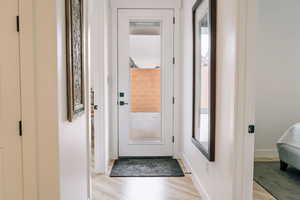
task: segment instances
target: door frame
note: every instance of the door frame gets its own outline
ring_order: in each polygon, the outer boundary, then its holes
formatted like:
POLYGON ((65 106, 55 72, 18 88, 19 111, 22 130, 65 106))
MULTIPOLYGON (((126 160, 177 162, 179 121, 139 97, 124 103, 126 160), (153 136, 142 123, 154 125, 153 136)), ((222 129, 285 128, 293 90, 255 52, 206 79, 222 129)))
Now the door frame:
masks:
POLYGON ((181 52, 180 31, 180 18, 181 0, 168 0, 166 1, 154 0, 150 2, 146 0, 112 0, 111 3, 111 21, 112 27, 111 31, 112 35, 111 42, 112 49, 111 50, 111 67, 109 72, 109 76, 110 94, 109 107, 111 110, 109 111, 110 115, 110 122, 109 127, 111 135, 110 136, 110 159, 117 159, 119 155, 118 154, 119 139, 118 136, 118 103, 117 105, 118 98, 117 93, 118 95, 118 44, 117 40, 118 36, 118 9, 173 9, 175 18, 174 33, 174 46, 173 53, 176 61, 174 65, 173 76, 173 86, 174 90, 173 92, 175 99, 175 103, 173 106, 173 133, 175 140, 173 144, 173 158, 180 158, 179 146, 180 147, 179 141, 180 135, 180 127, 179 123, 174 123, 174 121, 180 120, 180 94, 179 96, 180 88, 180 83, 179 79, 180 75, 181 57, 180 59, 181 52))
POLYGON ((19 0, 19 9, 21 32, 19 33, 20 41, 20 61, 21 71, 20 75, 21 83, 21 92, 27 95, 21 95, 21 104, 22 110, 21 119, 26 127, 24 127, 24 133, 22 137, 23 163, 23 168, 24 200, 38 200, 38 167, 37 154, 38 150, 37 145, 37 132, 36 127, 37 125, 36 118, 35 77, 35 73, 34 42, 34 34, 33 21, 35 20, 33 6, 34 8, 34 0, 19 0))
POLYGON ((108 146, 107 117, 107 79, 106 81, 107 73, 107 57, 108 47, 107 43, 108 37, 107 29, 108 23, 108 6, 106 1, 88 1, 88 16, 89 18, 87 24, 89 42, 88 47, 90 51, 90 74, 91 78, 90 80, 94 90, 95 94, 94 100, 94 104, 97 105, 98 109, 94 111, 94 155, 92 155, 94 160, 94 173, 107 173, 108 171, 108 146))
POLYGON ((235 151, 236 153, 234 163, 235 161, 235 176, 233 188, 234 188, 234 200, 253 200, 253 177, 254 155, 254 150, 255 134, 248 133, 248 125, 255 125, 255 112, 254 71, 254 67, 256 64, 256 35, 257 27, 256 29, 257 22, 256 18, 257 14, 257 8, 256 1, 250 0, 243 0, 237 4, 238 14, 237 30, 238 34, 237 49, 237 65, 235 89, 236 94, 235 101, 235 118, 234 122, 235 126, 235 151))

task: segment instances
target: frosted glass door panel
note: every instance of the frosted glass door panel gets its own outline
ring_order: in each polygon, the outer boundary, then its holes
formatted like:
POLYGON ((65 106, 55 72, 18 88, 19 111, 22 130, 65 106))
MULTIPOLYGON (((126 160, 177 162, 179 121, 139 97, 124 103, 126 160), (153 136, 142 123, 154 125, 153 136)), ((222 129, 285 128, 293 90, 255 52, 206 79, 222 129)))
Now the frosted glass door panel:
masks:
POLYGON ((161 82, 161 72, 160 68, 161 64, 161 41, 160 28, 161 30, 160 22, 152 22, 134 21, 129 23, 130 28, 129 41, 129 57, 130 79, 130 122, 129 141, 132 143, 143 143, 160 142, 162 141, 161 126, 161 82))

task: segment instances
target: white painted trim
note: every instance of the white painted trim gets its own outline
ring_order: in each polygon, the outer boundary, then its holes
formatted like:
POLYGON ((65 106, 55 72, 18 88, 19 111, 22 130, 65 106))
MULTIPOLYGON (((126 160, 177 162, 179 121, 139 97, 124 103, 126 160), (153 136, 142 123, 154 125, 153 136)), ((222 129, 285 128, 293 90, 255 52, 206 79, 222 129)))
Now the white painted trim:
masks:
MULTIPOLYGON (((109 77, 108 75, 109 88, 111 92, 109 102, 111 105, 109 106, 110 120, 109 128, 111 134, 109 135, 110 147, 110 159, 114 160, 118 158, 118 107, 117 103, 118 71, 118 46, 117 42, 118 34, 118 5, 112 2, 111 17, 111 67, 109 73, 108 71, 109 77)), ((181 71, 180 68, 182 63, 181 56, 181 5, 180 1, 180 7, 176 8, 174 5, 171 7, 175 7, 174 11, 175 21, 176 21, 174 29, 174 56, 176 61, 174 67, 174 94, 176 101, 174 107, 174 111, 173 132, 175 140, 173 147, 173 158, 180 158, 180 140, 179 140, 181 132, 180 131, 180 123, 175 123, 176 121, 180 121, 180 105, 181 101, 180 92, 181 85, 180 84, 180 75, 181 71)), ((146 4, 141 8, 145 9, 149 9, 146 4)))
POLYGON ((37 145, 37 131, 36 108, 36 79, 35 74, 34 43, 34 10, 33 12, 34 4, 34 0, 19 0, 20 30, 20 64, 21 68, 20 83, 22 88, 21 93, 22 93, 21 97, 22 113, 21 120, 22 118, 24 129, 24 133, 22 137, 23 157, 23 168, 24 200, 38 200, 38 182, 37 145))
POLYGON ((89 56, 90 52, 89 45, 89 28, 90 22, 89 11, 89 6, 88 1, 83 1, 83 39, 84 37, 83 44, 83 59, 85 76, 84 79, 85 93, 85 97, 86 119, 87 127, 86 125, 87 139, 87 171, 88 176, 86 177, 87 179, 87 185, 88 199, 92 198, 92 173, 90 165, 91 156, 91 114, 90 116, 91 110, 91 96, 90 92, 91 84, 90 79, 91 81, 91 70, 89 56))
POLYGON ((237 65, 235 89, 236 93, 235 104, 235 150, 236 156, 234 160, 235 164, 235 176, 233 188, 234 190, 234 200, 252 200, 253 196, 253 173, 254 151, 254 134, 248 134, 248 124, 255 124, 254 111, 254 93, 253 86, 254 86, 252 74, 255 63, 255 40, 256 22, 255 18, 256 14, 256 2, 251 0, 242 0, 237 3, 238 14, 237 19, 238 19, 237 28, 238 33, 237 48, 237 65))
POLYGON ((111 43, 112 47, 111 52, 112 57, 111 60, 112 67, 110 69, 110 74, 109 79, 111 88, 110 101, 111 105, 110 106, 111 111, 110 120, 110 128, 111 132, 110 139, 110 159, 114 160, 118 158, 118 112, 117 97, 118 73, 117 71, 118 67, 118 60, 117 62, 118 56, 118 47, 117 40, 118 36, 117 32, 118 28, 118 17, 117 8, 112 8, 112 36, 111 43))
POLYGON ((203 185, 200 180, 198 176, 196 176, 192 167, 190 166, 192 166, 187 156, 183 153, 181 155, 181 160, 182 160, 185 167, 187 171, 191 173, 193 183, 200 195, 202 200, 210 200, 209 196, 207 192, 204 188, 203 185))
POLYGON ((255 158, 278 158, 279 156, 278 150, 276 149, 256 149, 255 152, 255 158))
POLYGON ((91 62, 91 67, 92 72, 91 76, 95 77, 90 79, 93 80, 93 85, 95 93, 95 97, 94 101, 95 105, 98 105, 98 109, 93 112, 95 112, 94 121, 94 131, 95 129, 94 138, 94 173, 104 173, 108 165, 107 161, 106 150, 106 136, 107 136, 105 120, 105 114, 106 82, 105 73, 106 69, 105 48, 108 48, 105 44, 105 33, 106 27, 105 20, 105 10, 106 8, 105 1, 90 1, 89 25, 90 43, 91 47, 90 48, 91 52, 90 56, 91 62))
POLYGON ((59 170, 58 125, 55 120, 58 115, 57 110, 52 108, 57 108, 57 95, 53 90, 49 91, 44 88, 46 82, 54 88, 57 88, 57 81, 52 78, 57 71, 52 67, 57 65, 55 50, 56 52, 56 43, 53 41, 56 35, 56 31, 49 31, 49 29, 55 30, 56 26, 55 17, 55 7, 56 1, 44 3, 32 0, 20 0, 20 19, 21 29, 20 33, 21 79, 22 95, 21 99, 22 109, 23 133, 23 164, 24 186, 24 200, 33 200, 44 199, 50 192, 52 199, 59 199, 59 170), (42 104, 47 100, 51 102, 51 106, 42 104), (41 18, 44 14, 49 15, 47 19, 41 18), (53 187, 45 189, 47 185, 51 185, 53 187), (45 147, 46 143, 51 149, 45 147), (48 58, 47 63, 43 58, 48 58), (43 73, 40 67, 43 66, 43 73))
POLYGON ((181 0, 150 0, 152 1, 146 0, 111 0, 111 5, 113 9, 122 8, 127 8, 131 9, 136 8, 155 8, 159 9, 172 8, 177 8, 177 9, 181 8, 181 0))
POLYGON ((173 109, 174 109, 173 113, 174 117, 173 126, 173 132, 175 140, 174 142, 173 149, 173 154, 174 158, 180 158, 181 146, 181 123, 175 123, 181 121, 181 111, 180 107, 182 99, 181 94, 181 78, 182 56, 182 50, 181 45, 182 47, 181 38, 181 9, 177 7, 174 11, 175 20, 174 33, 174 56, 176 60, 174 67, 174 77, 173 75, 174 82, 173 89, 174 89, 173 93, 175 98, 175 103, 173 109))

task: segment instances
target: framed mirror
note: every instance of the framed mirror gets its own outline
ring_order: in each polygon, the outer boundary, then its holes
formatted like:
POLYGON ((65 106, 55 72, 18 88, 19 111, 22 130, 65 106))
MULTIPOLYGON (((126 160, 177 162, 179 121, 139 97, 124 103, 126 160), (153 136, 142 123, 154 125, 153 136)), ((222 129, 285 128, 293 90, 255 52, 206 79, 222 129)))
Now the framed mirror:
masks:
POLYGON ((197 0, 193 8, 193 129, 192 140, 194 145, 206 156, 209 161, 215 161, 215 123, 216 101, 216 15, 216 0, 197 0))

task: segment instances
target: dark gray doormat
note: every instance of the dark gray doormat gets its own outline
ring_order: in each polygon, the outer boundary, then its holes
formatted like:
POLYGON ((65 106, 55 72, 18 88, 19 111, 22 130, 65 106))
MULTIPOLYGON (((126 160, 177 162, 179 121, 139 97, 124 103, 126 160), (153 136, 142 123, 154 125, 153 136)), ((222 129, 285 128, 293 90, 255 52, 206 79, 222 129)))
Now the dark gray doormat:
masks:
POLYGON ((113 177, 179 177, 184 176, 184 174, 177 160, 170 157, 155 157, 151 158, 147 157, 148 158, 120 158, 114 162, 110 176, 113 177))
POLYGON ((255 162, 254 167, 254 180, 264 188, 270 193, 278 200, 300 200, 300 171, 292 167, 288 167, 287 171, 281 171, 279 162, 255 162))

